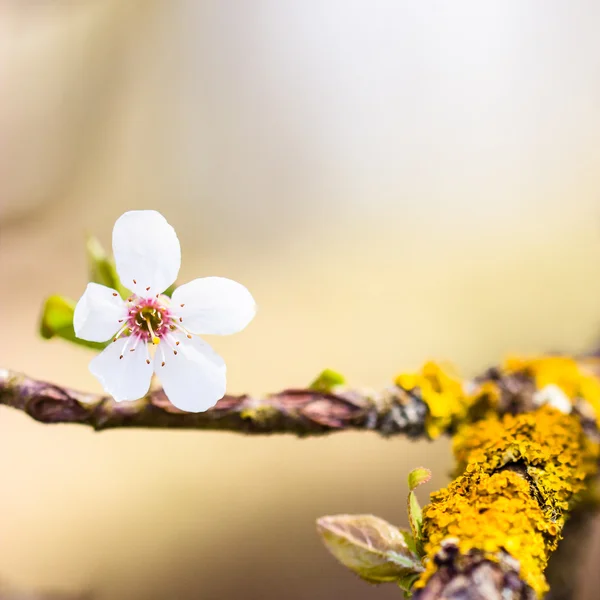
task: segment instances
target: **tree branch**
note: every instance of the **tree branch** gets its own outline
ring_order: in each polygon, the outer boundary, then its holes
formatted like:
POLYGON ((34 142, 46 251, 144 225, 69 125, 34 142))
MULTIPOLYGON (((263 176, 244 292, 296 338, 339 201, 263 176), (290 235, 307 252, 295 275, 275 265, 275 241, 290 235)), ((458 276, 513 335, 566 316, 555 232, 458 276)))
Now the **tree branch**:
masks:
POLYGON ((466 383, 429 362, 420 373, 399 376, 394 385, 380 393, 351 390, 290 389, 261 398, 245 395, 224 397, 210 410, 197 414, 181 412, 170 404, 162 390, 153 391, 139 401, 118 403, 106 396, 83 393, 0 369, 0 403, 23 411, 43 423, 79 423, 100 430, 119 427, 179 428, 232 431, 250 434, 291 433, 302 436, 347 430, 369 430, 388 436, 401 434, 434 438, 444 433, 453 433, 460 475, 449 487, 432 495, 432 502, 422 511, 426 571, 415 586, 417 600, 528 600, 541 597, 547 589, 544 573, 549 557, 554 551, 566 520, 588 478, 597 473, 600 414, 600 359, 594 358, 545 357, 529 360, 514 359, 466 383))
POLYGON ((600 448, 585 432, 578 416, 545 406, 533 412, 499 418, 494 415, 460 429, 454 437, 453 444, 461 475, 446 488, 432 494, 430 504, 423 510, 423 531, 426 541, 426 571, 416 586, 415 600, 488 600, 541 598, 550 590, 544 574, 550 557, 555 551, 570 513, 577 504, 587 484, 597 471, 600 448))
POLYGON ((33 379, 23 374, 0 369, 0 403, 23 411, 36 420, 45 423, 76 423, 90 426, 97 431, 120 427, 169 428, 233 431, 248 434, 291 433, 300 436, 318 435, 345 430, 363 430, 374 431, 384 436, 404 434, 414 438, 423 435, 427 409, 422 399, 396 386, 380 393, 351 390, 333 393, 308 389, 290 389, 261 398, 247 395, 223 397, 212 409, 202 413, 189 413, 180 411, 171 405, 161 389, 155 390, 139 401, 117 403, 111 397, 80 392, 50 383, 33 379))

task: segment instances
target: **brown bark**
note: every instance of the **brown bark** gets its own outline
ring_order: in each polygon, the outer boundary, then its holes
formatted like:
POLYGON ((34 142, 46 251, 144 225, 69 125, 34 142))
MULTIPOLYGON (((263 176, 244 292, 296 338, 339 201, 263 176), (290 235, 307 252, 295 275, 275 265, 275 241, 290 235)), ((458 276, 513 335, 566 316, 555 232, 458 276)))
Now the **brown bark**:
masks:
POLYGON ((320 435, 337 431, 350 430, 374 431, 384 436, 403 434, 412 437, 423 436, 426 406, 419 398, 395 386, 380 393, 371 393, 354 390, 333 393, 306 389, 290 389, 263 397, 244 395, 223 397, 213 408, 201 413, 181 412, 170 404, 161 389, 152 391, 144 398, 134 402, 115 402, 111 397, 80 392, 50 383, 33 379, 19 373, 0 370, 0 404, 21 410, 37 421, 45 423, 75 423, 89 426, 98 431, 118 427, 173 428, 233 431, 248 434, 291 433, 300 436, 320 435))

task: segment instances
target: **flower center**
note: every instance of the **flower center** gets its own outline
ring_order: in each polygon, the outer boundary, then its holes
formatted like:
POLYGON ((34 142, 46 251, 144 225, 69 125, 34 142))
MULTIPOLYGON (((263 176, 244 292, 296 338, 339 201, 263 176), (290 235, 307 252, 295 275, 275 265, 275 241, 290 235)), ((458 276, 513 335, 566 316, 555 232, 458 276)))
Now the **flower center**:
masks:
POLYGON ((158 298, 147 299, 134 296, 128 300, 129 308, 129 314, 124 326, 129 329, 131 335, 142 340, 156 345, 168 334, 171 329, 169 325, 173 319, 167 306, 158 298))
POLYGON ((122 335, 129 337, 119 358, 123 359, 126 350, 134 353, 141 341, 146 356, 146 362, 150 365, 150 356, 148 352, 148 344, 160 345, 157 350, 162 358, 161 365, 165 366, 166 362, 164 345, 172 351, 175 357, 178 353, 177 347, 181 343, 172 335, 177 331, 186 335, 189 340, 193 337, 182 324, 183 318, 173 313, 167 303, 169 299, 164 296, 157 296, 153 298, 144 298, 134 295, 127 300, 128 316, 120 320, 121 328, 112 339, 115 343, 122 335))
POLYGON ((162 331, 164 321, 163 318, 163 313, 158 307, 152 306, 145 306, 134 316, 135 323, 139 328, 140 333, 143 332, 147 338, 155 344, 159 343, 158 333, 162 331))

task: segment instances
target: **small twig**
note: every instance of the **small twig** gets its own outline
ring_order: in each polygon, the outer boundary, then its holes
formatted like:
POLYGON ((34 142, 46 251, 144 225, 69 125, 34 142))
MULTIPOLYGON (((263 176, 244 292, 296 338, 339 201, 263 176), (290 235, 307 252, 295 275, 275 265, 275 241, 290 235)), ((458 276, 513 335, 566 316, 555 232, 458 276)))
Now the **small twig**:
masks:
POLYGON ((202 413, 186 413, 174 408, 168 401, 162 390, 155 390, 139 401, 118 403, 108 396, 85 393, 30 378, 22 374, 0 369, 0 403, 25 412, 35 420, 45 423, 75 423, 92 426, 96 431, 120 427, 171 428, 213 430, 225 430, 249 434, 291 433, 300 436, 317 435, 346 430, 371 430, 386 436, 401 434, 416 437, 423 435, 427 406, 417 397, 396 386, 380 393, 351 390, 333 393, 304 389, 290 389, 261 398, 245 395, 224 397, 211 409, 202 413))

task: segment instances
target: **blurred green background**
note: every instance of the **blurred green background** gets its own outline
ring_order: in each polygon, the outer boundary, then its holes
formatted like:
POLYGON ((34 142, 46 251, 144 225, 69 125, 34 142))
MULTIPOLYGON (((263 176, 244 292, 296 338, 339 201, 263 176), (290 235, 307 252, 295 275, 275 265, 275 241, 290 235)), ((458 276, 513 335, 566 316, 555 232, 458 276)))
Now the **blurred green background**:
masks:
MULTIPOLYGON (((184 254, 180 281, 217 274, 244 282, 260 304, 257 318, 242 335, 210 340, 228 363, 230 393, 260 393, 307 384, 325 366, 341 371, 353 385, 381 388, 400 370, 413 369, 429 358, 450 359, 468 376, 513 352, 584 351, 600 339, 600 39, 597 34, 600 5, 592 1, 523 3, 266 0, 251 2, 187 0, 6 0, 0 3, 0 264, 2 331, 0 365, 73 387, 101 390, 87 369, 90 353, 60 342, 42 342, 35 329, 43 297, 56 292, 78 298, 85 286, 84 234, 91 231, 108 245, 113 223, 125 209, 159 209, 179 233, 184 254)), ((342 512, 369 512, 405 524, 406 473, 422 463, 434 472, 420 496, 447 483, 451 462, 447 439, 432 445, 351 433, 310 440, 279 437, 250 439, 222 433, 114 431, 99 434, 74 426, 43 426, 18 413, 2 409, 0 417, 0 581, 11 588, 93 592, 99 599, 399 599, 396 588, 372 588, 338 566, 320 544, 313 526, 317 516, 342 512)), ((596 599, 600 536, 596 536, 579 598, 596 599)))

